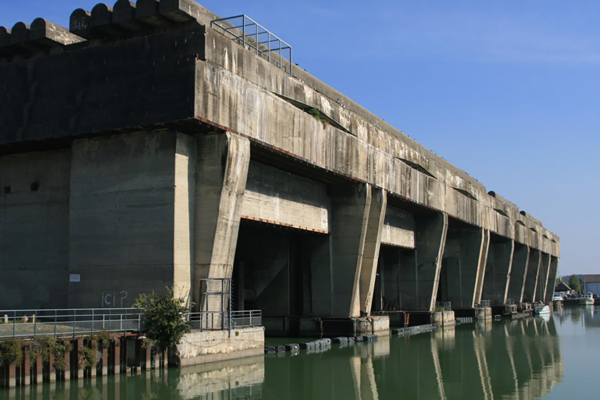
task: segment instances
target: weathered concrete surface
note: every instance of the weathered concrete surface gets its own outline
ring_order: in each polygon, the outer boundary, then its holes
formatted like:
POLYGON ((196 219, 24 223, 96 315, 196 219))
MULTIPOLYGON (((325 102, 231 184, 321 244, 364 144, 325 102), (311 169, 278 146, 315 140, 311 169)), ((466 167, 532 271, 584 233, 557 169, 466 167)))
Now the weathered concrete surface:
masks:
POLYGON ((250 162, 247 184, 241 214, 242 218, 250 219, 283 226, 323 233, 329 233, 330 200, 327 193, 327 185, 320 182, 305 178, 256 162, 250 162))
MULTIPOLYGON (((199 138, 198 144, 195 218, 195 254, 194 285, 195 301, 201 311, 219 311, 221 307, 221 299, 217 296, 213 297, 215 304, 209 303, 200 297, 200 280, 212 278, 230 278, 232 274, 242 206, 250 159, 250 148, 248 140, 236 135, 229 134, 225 135, 209 135, 199 138)), ((219 282, 208 282, 209 286, 215 284, 214 288, 207 288, 212 291, 221 291, 219 282)))
POLYGON ((67 306, 69 230, 69 195, 71 164, 71 154, 69 150, 40 152, 15 155, 0 158, 0 277, 0 304, 3 309, 23 308, 25 304, 30 308, 61 308, 67 306))
POLYGON ((174 244, 175 159, 176 137, 169 132, 153 133, 140 133, 74 141, 71 151, 68 227, 68 264, 69 274, 79 275, 80 282, 69 282, 69 307, 129 307, 137 295, 152 290, 163 291, 165 286, 172 286, 174 282, 175 249, 174 244))
POLYGON ((413 215, 410 212, 388 205, 385 217, 384 224, 382 228, 381 239, 382 244, 414 249, 415 245, 415 224, 413 215))
POLYGON ((264 351, 264 327, 255 327, 253 328, 233 329, 230 337, 228 331, 193 331, 192 333, 186 334, 177 346, 177 357, 181 366, 200 364, 217 361, 221 361, 230 359, 262 355, 264 351))

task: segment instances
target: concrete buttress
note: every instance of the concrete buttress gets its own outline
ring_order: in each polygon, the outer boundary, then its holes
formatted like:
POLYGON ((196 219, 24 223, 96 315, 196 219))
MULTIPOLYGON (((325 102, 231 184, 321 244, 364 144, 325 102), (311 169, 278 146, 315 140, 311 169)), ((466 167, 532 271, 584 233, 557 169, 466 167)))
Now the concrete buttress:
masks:
MULTIPOLYGON (((195 258, 193 298, 198 308, 205 311, 220 311, 220 299, 208 302, 201 298, 201 279, 216 278, 231 278, 240 222, 240 216, 250 160, 250 144, 248 139, 229 133, 202 136, 198 138, 198 150, 196 175, 195 238, 195 258)), ((218 287, 210 290, 220 290, 218 287)))
POLYGON ((387 194, 384 190, 378 189, 372 189, 372 196, 367 223, 362 264, 360 275, 360 311, 366 315, 370 314, 372 307, 374 290, 376 278, 381 238, 382 229, 386 213, 387 203, 387 194))
POLYGON ((553 299, 554 293, 555 283, 558 270, 558 258, 551 255, 550 264, 550 269, 546 287, 545 301, 549 301, 553 299))
POLYGON ((335 186, 331 188, 332 209, 330 245, 331 249, 331 273, 336 278, 331 281, 332 290, 331 294, 332 316, 345 318, 352 317, 359 317, 361 308, 360 299, 360 288, 361 270, 369 221, 372 197, 372 190, 370 185, 353 185, 351 186, 335 186))
POLYGON ((518 304, 522 303, 525 286, 526 277, 528 268, 529 256, 530 251, 528 246, 515 242, 515 247, 513 257, 512 269, 510 278, 509 291, 508 297, 518 304))
POLYGON ((538 279, 536 301, 546 301, 546 294, 548 281, 549 279, 551 263, 551 256, 543 251, 541 254, 541 261, 539 271, 538 279))
POLYGON ((530 248, 529 256, 529 260, 527 272, 524 292, 523 299, 524 302, 532 302, 536 301, 536 294, 537 284, 540 267, 541 257, 541 253, 539 249, 530 248))
POLYGON ((481 302, 483 294, 483 290, 485 279, 487 260, 489 252, 490 240, 490 231, 484 228, 483 235, 483 241, 479 261, 480 268, 477 277, 474 299, 474 304, 477 305, 481 302))
POLYGON ((486 249, 484 228, 468 228, 452 229, 452 222, 449 229, 445 247, 444 258, 441 275, 438 301, 451 301, 453 309, 471 309, 476 305, 477 284, 479 275, 485 267, 481 261, 482 252, 486 249))
POLYGON ((416 217, 415 254, 415 263, 406 267, 402 266, 400 272, 401 308, 405 310, 430 312, 434 310, 439 281, 441 267, 448 227, 448 216, 444 213, 423 214, 416 217))
POLYGON ((510 239, 493 236, 491 239, 487 262, 483 293, 483 300, 491 300, 492 305, 503 306, 506 302, 512 263, 514 248, 514 241, 510 239))

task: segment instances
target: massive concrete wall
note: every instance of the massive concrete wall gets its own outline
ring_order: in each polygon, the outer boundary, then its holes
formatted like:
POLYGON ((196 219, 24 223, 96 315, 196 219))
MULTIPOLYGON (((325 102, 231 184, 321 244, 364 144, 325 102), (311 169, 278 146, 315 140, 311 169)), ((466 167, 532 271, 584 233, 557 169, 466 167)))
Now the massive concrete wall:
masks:
POLYGON ((25 306, 33 308, 57 308, 66 306, 67 302, 69 238, 69 196, 71 165, 71 153, 67 150, 59 150, 0 157, 0 276, 0 308, 6 309, 19 308, 25 306))
POLYGON ((129 307, 137 295, 152 290, 161 290, 174 284, 174 240, 175 162, 176 136, 168 132, 151 134, 142 133, 74 141, 72 149, 69 214, 69 273, 78 275, 81 281, 69 283, 69 305, 73 307, 129 307))
MULTIPOLYGON (((232 277, 241 221, 250 220, 316 234, 307 239, 290 232, 261 268, 288 283, 296 279, 311 281, 274 295, 286 297, 287 314, 351 317, 370 313, 378 266, 391 281, 381 283, 379 306, 384 307, 383 292, 390 307, 431 312, 436 300, 449 300, 461 307, 471 307, 483 299, 505 303, 512 279, 529 301, 547 298, 560 254, 558 237, 531 216, 391 126, 299 68, 290 75, 216 31, 209 22, 217 16, 190 0, 131 3, 121 1, 112 11, 100 5, 91 16, 81 9, 72 13, 70 32, 44 20, 15 25, 14 32, 0 29, 0 110, 0 155, 1 176, 5 186, 24 185, 43 172, 61 181, 47 190, 0 194, 4 213, 0 229, 6 250, 1 267, 15 280, 22 281, 24 263, 61 272, 48 279, 52 291, 69 292, 69 300, 49 300, 42 290, 31 306, 128 306, 137 293, 175 285, 179 294, 190 295, 203 310, 219 308, 200 299, 200 279, 232 277), (31 256, 19 251, 42 240, 44 231, 53 237, 39 246, 43 251, 31 256), (324 123, 305 111, 313 108, 323 113, 324 123), (387 246, 383 263, 378 261, 381 242, 387 246), (530 266, 536 254, 544 266, 530 266), (36 173, 19 175, 19 167, 36 173), (455 230, 449 220, 462 225, 455 230)), ((26 304, 6 294, 0 304, 26 304)), ((32 283, 22 286, 26 291, 37 287, 32 283)))

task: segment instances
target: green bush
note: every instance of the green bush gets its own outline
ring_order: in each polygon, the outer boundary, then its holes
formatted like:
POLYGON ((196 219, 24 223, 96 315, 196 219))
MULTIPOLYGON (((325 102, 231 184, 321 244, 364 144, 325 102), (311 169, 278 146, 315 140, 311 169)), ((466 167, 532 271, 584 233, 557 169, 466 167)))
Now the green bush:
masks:
POLYGON ((0 361, 3 365, 7 366, 13 364, 13 363, 17 365, 21 364, 23 356, 23 341, 19 339, 8 339, 8 340, 0 342, 0 361))
POLYGON ((167 288, 167 295, 159 295, 154 292, 147 294, 142 294, 137 297, 133 306, 143 310, 142 323, 147 336, 152 342, 158 352, 162 352, 176 345, 186 333, 191 332, 191 323, 185 320, 185 315, 188 311, 185 299, 173 297, 173 288, 167 288))
POLYGON ((66 342, 57 342, 54 337, 43 337, 36 340, 33 345, 31 353, 35 352, 35 357, 37 357, 38 352, 41 353, 43 363, 46 364, 50 362, 50 355, 54 356, 54 362, 52 366, 56 370, 60 371, 65 370, 66 366, 65 358, 65 354, 71 350, 71 345, 66 342))

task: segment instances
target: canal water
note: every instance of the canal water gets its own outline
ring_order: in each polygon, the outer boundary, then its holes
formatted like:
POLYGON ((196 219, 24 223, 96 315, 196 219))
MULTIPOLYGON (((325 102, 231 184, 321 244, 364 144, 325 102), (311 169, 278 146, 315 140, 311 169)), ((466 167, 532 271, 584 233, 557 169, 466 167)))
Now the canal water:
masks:
MULTIPOLYGON (((451 328, 411 336, 382 338, 372 343, 363 342, 344 347, 333 344, 330 350, 310 353, 303 349, 296 354, 285 353, 272 356, 263 356, 163 372, 152 372, 131 376, 113 376, 100 379, 38 385, 23 389, 0 390, 0 399, 249 399, 351 399, 364 400, 387 399, 563 399, 575 397, 598 398, 598 371, 600 367, 600 306, 557 309, 549 319, 533 318, 522 320, 464 324, 451 328)), ((291 343, 289 339, 271 339, 268 344, 291 343)))

